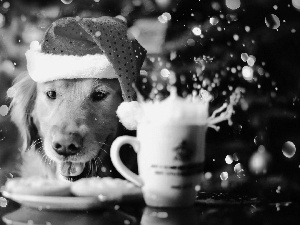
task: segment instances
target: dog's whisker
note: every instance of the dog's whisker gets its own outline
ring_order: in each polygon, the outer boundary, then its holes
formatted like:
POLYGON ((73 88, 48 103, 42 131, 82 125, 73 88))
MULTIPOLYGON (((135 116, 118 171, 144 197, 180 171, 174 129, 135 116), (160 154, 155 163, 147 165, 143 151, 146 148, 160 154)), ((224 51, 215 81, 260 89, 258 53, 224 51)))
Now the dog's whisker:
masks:
POLYGON ((42 143, 42 139, 40 138, 36 140, 24 151, 27 152, 37 145, 41 143, 42 143))
POLYGON ((99 149, 103 151, 107 154, 109 153, 105 150, 106 149, 101 148, 99 149))
POLYGON ((101 159, 99 158, 101 157, 97 157, 97 162, 99 160, 101 164, 102 167, 104 167, 104 165, 101 159))
POLYGON ((108 146, 112 146, 109 144, 104 143, 106 142, 95 141, 94 142, 104 145, 108 146))

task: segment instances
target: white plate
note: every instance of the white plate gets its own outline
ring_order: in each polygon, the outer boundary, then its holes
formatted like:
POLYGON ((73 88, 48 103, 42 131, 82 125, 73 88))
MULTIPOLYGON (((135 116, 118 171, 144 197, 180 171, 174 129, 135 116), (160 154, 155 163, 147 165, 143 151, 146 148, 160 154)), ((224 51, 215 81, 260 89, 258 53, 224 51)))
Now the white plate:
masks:
POLYGON ((3 196, 23 205, 39 209, 40 210, 44 209, 55 210, 86 210, 100 208, 108 207, 112 205, 117 202, 109 201, 102 201, 97 197, 73 197, 51 196, 40 196, 30 195, 16 194, 10 193, 4 190, 2 193, 3 196))

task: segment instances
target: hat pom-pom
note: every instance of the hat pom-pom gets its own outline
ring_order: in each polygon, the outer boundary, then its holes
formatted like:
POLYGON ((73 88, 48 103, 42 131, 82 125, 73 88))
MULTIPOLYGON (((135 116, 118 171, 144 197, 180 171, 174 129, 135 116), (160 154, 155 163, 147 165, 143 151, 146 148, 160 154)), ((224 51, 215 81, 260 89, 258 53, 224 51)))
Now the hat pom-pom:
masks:
POLYGON ((137 125, 141 114, 141 108, 140 103, 139 103, 136 101, 132 101, 130 102, 122 102, 118 108, 116 112, 118 117, 119 117, 120 121, 126 129, 131 130, 135 130, 137 129, 137 125))

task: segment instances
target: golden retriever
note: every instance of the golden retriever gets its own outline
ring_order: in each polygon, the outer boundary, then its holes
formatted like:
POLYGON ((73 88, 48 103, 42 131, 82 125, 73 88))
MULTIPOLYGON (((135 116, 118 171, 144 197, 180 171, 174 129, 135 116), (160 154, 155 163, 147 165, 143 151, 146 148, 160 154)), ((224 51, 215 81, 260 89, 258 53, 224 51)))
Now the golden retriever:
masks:
POLYGON ((120 86, 117 79, 69 79, 58 80, 42 83, 35 83, 27 74, 25 76, 17 80, 11 90, 13 94, 11 105, 11 117, 18 127, 20 131, 23 141, 22 152, 24 160, 21 169, 21 176, 39 175, 62 178, 73 181, 82 177, 99 176, 110 176, 114 177, 118 176, 111 163, 109 155, 110 145, 117 136, 124 134, 125 128, 120 124, 116 114, 117 108, 123 100, 120 86))

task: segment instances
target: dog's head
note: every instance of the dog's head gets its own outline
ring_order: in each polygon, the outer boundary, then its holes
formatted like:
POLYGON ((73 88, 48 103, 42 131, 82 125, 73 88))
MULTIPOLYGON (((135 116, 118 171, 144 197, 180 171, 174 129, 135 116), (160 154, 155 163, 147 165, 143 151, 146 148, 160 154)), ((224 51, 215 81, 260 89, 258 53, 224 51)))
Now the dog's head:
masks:
MULTIPOLYGON (((133 38, 127 32, 127 26, 121 19, 108 17, 92 18, 67 17, 59 19, 49 26, 41 43, 35 41, 30 44, 30 48, 25 54, 27 61, 27 70, 29 75, 14 85, 15 92, 12 104, 12 118, 20 128, 24 141, 23 149, 27 149, 32 145, 39 150, 46 160, 57 165, 58 174, 68 178, 77 178, 81 176, 90 176, 98 173, 92 168, 101 169, 102 160, 101 155, 106 154, 109 159, 108 151, 111 143, 119 133, 120 124, 116 115, 116 110, 122 101, 131 102, 137 98, 132 85, 136 81, 146 55, 146 50, 133 38)), ((106 162, 102 162, 104 167, 106 162)))
POLYGON ((123 100, 120 86, 117 79, 87 79, 59 80, 42 83, 36 83, 27 76, 19 81, 13 86, 14 92, 14 97, 12 103, 12 119, 19 127, 24 140, 24 144, 23 149, 28 149, 32 146, 39 151, 46 161, 57 165, 57 173, 61 176, 73 180, 83 177, 97 175, 97 170, 105 169, 105 158, 109 158, 109 151, 111 143, 119 134, 122 128, 116 115, 117 108, 123 100))

